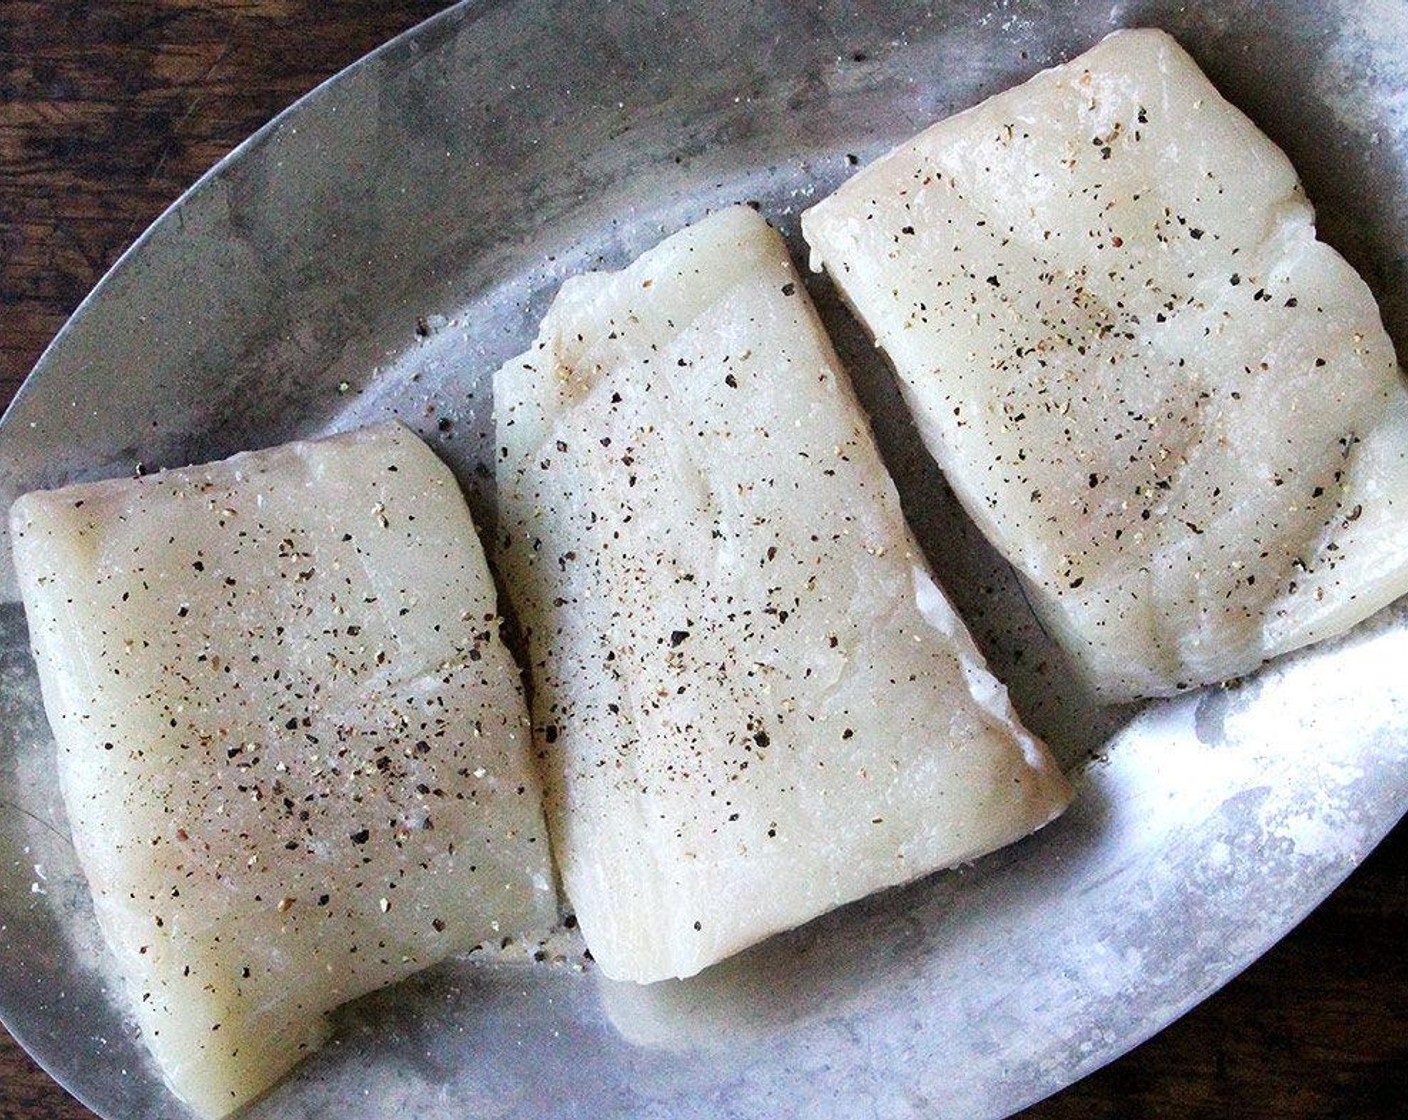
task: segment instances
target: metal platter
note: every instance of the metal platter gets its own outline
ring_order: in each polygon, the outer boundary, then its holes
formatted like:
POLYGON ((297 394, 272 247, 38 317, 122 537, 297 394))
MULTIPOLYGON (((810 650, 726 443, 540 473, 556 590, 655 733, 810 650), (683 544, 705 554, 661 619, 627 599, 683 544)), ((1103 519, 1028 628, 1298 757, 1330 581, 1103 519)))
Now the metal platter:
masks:
MULTIPOLYGON (((584 268, 616 266, 711 207, 751 199, 793 240, 799 212, 866 160, 926 124, 1084 49, 1116 26, 1161 25, 1181 39, 1224 92, 1288 150, 1319 207, 1322 231, 1369 279, 1401 354, 1408 349, 1408 9, 1393 5, 1061 3, 619 5, 510 2, 458 6, 394 41, 308 96, 223 161, 147 232, 73 316, 0 423, 0 499, 43 485, 196 461, 396 415, 420 431, 459 474, 482 525, 491 526, 489 373, 528 340, 560 279, 584 268)), ((636 989, 549 962, 453 961, 338 1013, 336 1040, 251 1111, 255 1117, 523 1117, 1001 1117, 1106 1063, 1218 988, 1290 928, 1360 861, 1408 806, 1408 609, 1393 607, 1341 640, 1279 662, 1239 686, 1125 710, 1099 709, 1083 696, 1032 621, 1013 579, 969 526, 919 446, 888 373, 821 277, 811 289, 855 378, 920 539, 1028 723, 1049 738, 1081 786, 1076 805, 1056 826, 981 862, 847 907, 688 982, 636 989)), ((52 752, 5 547, 0 649, 0 1018, 62 1083, 108 1120, 186 1115, 163 1088, 118 1001, 54 790, 52 752)))

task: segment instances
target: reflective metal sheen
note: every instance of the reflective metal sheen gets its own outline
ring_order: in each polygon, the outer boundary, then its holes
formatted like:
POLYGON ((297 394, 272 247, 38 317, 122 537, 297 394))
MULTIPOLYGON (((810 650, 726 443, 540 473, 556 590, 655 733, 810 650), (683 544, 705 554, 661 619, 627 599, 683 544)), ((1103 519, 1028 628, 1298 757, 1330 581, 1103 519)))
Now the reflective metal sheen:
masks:
MULTIPOLYGON (((483 526, 492 526, 489 373, 526 343, 560 279, 584 268, 618 265, 712 206, 752 199, 797 244, 797 214, 863 162, 927 124, 1083 50, 1114 27, 1156 25, 1174 32, 1226 94, 1289 151, 1320 211, 1321 229, 1373 286, 1401 354, 1408 344, 1408 8, 1334 0, 1328 3, 1087 3, 551 4, 526 0, 458 6, 387 45, 304 99, 217 166, 146 233, 73 316, 0 424, 0 500, 36 487, 204 459, 395 415, 417 428, 459 473, 483 526)), ((1050 739, 1081 786, 1075 806, 1057 825, 993 857, 850 906, 686 982, 643 989, 603 982, 566 942, 566 962, 454 961, 339 1013, 337 1039, 252 1111, 258 1117, 858 1117, 999 1117, 1054 1091, 1139 1042, 1243 969, 1332 889, 1408 809, 1408 611, 1401 603, 1339 641, 1278 662, 1249 681, 1139 708, 1098 709, 1081 694, 1031 618, 1014 580, 963 517, 918 443, 886 369, 821 277, 809 284, 855 377, 922 543, 1029 724, 1050 739)), ((66 830, 21 609, 0 605, 0 1017, 57 1079, 108 1120, 185 1116, 162 1087, 118 1001, 66 830)), ((15 580, 5 547, 0 572, 10 601, 15 580)))

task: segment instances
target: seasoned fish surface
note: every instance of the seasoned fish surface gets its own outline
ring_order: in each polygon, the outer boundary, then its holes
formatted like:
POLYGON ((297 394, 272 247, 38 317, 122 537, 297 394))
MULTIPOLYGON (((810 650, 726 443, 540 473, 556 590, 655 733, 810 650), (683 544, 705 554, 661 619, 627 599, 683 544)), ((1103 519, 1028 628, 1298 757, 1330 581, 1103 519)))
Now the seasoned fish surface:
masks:
POLYGON ((864 894, 977 856, 1045 824, 1064 807, 1069 790, 1043 747, 1024 731, 914 545, 866 424, 779 237, 749 208, 725 210, 670 238, 620 273, 579 276, 564 284, 531 350, 502 367, 495 382, 504 578, 530 644, 536 737, 545 763, 548 815, 563 881, 593 955, 607 976, 642 981, 689 975, 747 945, 864 894))
POLYGON ((518 672, 499 638, 494 589, 462 496, 447 468, 407 429, 391 426, 234 457, 217 464, 27 495, 12 509, 15 554, 73 835, 106 939, 127 982, 143 1036, 174 1091, 204 1116, 219 1116, 257 1095, 322 1040, 329 1009, 485 940, 552 923, 555 903, 518 672))
POLYGON ((1408 590, 1408 394, 1370 292, 1346 261, 1316 238, 1312 211, 1286 158, 1248 119, 1221 98, 1189 57, 1162 31, 1116 32, 1087 53, 931 128, 868 167, 802 217, 814 253, 893 361, 922 435, 972 517, 1021 574, 1040 615, 1110 700, 1165 693, 1241 675, 1272 656, 1340 632, 1408 590))

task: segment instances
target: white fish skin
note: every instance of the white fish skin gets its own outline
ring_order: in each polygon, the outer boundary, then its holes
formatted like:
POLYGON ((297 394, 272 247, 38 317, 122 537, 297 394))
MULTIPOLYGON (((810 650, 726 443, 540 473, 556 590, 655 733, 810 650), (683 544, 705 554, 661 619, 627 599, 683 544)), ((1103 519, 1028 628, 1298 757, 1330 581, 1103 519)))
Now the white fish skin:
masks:
POLYGON ((975 521, 1023 577, 1035 608, 1102 696, 1112 700, 1167 694, 1244 674, 1274 655, 1335 635, 1408 591, 1408 394, 1371 294, 1346 261, 1316 238, 1312 211, 1283 152, 1215 91, 1186 53, 1162 31, 1119 31, 1076 59, 934 126, 872 164, 802 216, 815 267, 823 266, 894 363, 926 444, 975 521))
POLYGON ((495 382, 502 572, 530 644, 535 723, 555 852, 566 890, 595 959, 609 977, 645 982, 690 975, 752 943, 868 893, 978 856, 1044 825, 1064 808, 1070 791, 1049 755, 1024 729, 915 548, 866 422, 779 236, 751 209, 726 209, 671 237, 619 273, 583 275, 564 283, 531 350, 502 367, 495 382))
POLYGON ((12 509, 15 555, 73 836, 106 939, 128 984, 143 1037, 175 1093, 206 1118, 221 1116, 256 1096, 323 1040, 327 1010, 483 941, 553 924, 555 897, 518 671, 498 635, 494 586, 461 493, 449 471, 411 432, 395 425, 240 455, 221 463, 26 495, 12 509))

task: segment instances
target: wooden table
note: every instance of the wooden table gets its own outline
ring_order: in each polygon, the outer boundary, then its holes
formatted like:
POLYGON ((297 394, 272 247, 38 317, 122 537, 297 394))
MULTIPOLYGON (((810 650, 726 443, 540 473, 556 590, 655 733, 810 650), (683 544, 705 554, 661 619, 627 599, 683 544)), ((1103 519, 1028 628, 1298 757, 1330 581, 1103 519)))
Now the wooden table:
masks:
MULTIPOLYGON (((197 176, 253 130, 322 79, 440 7, 437 0, 324 4, 315 0, 112 0, 108 2, 0 0, 0 400, 7 400, 66 317, 122 250, 197 176)), ((1118 1117, 1371 1118, 1408 1116, 1408 823, 1404 825, 1304 924, 1227 988, 1160 1035, 1093 1076, 1022 1114, 1025 1120, 1100 1120, 1118 1117)), ((0 1120, 76 1120, 93 1116, 54 1084, 0 1030, 0 1120)))

